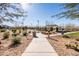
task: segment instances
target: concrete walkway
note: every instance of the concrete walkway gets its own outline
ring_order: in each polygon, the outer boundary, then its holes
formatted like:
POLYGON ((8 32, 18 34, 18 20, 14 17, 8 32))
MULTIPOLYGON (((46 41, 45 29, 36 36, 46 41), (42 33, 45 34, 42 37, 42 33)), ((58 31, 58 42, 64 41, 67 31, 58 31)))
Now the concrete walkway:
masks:
POLYGON ((38 38, 34 38, 30 44, 26 49, 22 55, 23 56, 58 56, 56 52, 53 48, 48 41, 44 36, 43 34, 39 33, 37 33, 38 38))

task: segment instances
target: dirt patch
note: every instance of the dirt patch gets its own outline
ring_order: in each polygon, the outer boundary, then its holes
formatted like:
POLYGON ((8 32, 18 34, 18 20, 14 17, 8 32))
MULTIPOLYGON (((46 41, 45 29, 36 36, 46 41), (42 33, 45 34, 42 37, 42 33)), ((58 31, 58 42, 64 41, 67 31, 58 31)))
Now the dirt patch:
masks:
MULTIPOLYGON (((32 40, 33 39, 27 39, 27 37, 25 36, 19 36, 23 39, 21 39, 21 44, 20 44, 16 47, 10 47, 10 45, 12 41, 11 39, 13 38, 11 37, 8 39, 2 40, 2 44, 1 45, 5 47, 0 48, 0 56, 18 56, 22 55, 22 54, 25 50, 28 45, 29 45, 32 40)), ((1 35, 1 37, 2 37, 2 36, 1 35)))
POLYGON ((72 49, 70 49, 66 48, 65 44, 72 42, 72 43, 77 42, 79 42, 74 39, 68 38, 64 38, 60 36, 54 36, 52 37, 50 38, 52 39, 48 39, 49 42, 54 48, 60 57, 61 56, 79 56, 79 52, 72 49))

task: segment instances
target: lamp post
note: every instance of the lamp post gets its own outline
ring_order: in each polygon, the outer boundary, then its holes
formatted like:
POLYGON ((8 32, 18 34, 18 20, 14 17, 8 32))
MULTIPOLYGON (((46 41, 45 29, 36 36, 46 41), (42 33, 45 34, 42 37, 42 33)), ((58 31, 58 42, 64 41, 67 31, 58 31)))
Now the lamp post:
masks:
POLYGON ((38 26, 38 33, 39 31, 39 20, 37 20, 38 26))
POLYGON ((63 24, 61 32, 62 35, 64 35, 64 24, 63 24))
POLYGON ((46 29, 48 33, 48 38, 50 38, 50 29, 48 25, 49 25, 49 23, 46 19, 46 27, 47 25, 46 29))

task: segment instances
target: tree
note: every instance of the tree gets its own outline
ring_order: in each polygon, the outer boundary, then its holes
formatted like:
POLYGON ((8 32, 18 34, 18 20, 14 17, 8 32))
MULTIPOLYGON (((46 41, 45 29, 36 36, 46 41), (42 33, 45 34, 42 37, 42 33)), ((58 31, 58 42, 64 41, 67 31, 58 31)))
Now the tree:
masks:
POLYGON ((64 9, 66 9, 64 11, 57 14, 51 17, 59 16, 57 17, 61 18, 65 18, 63 17, 68 18, 69 18, 73 20, 74 19, 79 19, 79 3, 65 3, 67 4, 62 4, 64 9))
POLYGON ((75 24, 67 24, 65 27, 65 31, 76 31, 77 28, 75 24))
POLYGON ((0 23, 2 23, 4 21, 12 21, 10 22, 16 21, 13 19, 17 18, 17 20, 20 16, 21 17, 25 16, 24 11, 21 6, 21 4, 17 3, 0 3, 0 23))

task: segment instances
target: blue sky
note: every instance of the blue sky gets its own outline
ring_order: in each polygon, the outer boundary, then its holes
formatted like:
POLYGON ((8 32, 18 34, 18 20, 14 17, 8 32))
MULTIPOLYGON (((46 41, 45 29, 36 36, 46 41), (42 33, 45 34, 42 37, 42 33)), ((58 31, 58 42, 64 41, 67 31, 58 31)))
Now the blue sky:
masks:
POLYGON ((53 24, 63 25, 71 23, 73 24, 79 25, 78 22, 79 24, 79 21, 77 20, 73 20, 62 18, 64 19, 52 18, 51 17, 51 16, 60 12, 64 11, 64 9, 62 9, 62 5, 58 4, 51 3, 53 4, 49 3, 34 3, 36 4, 31 4, 31 5, 27 7, 27 6, 25 3, 23 7, 24 9, 24 10, 28 12, 27 14, 28 16, 24 18, 25 20, 24 21, 24 25, 34 26, 38 26, 37 20, 39 20, 40 27, 41 26, 45 26, 46 25, 46 21, 48 21, 48 23, 53 24))

